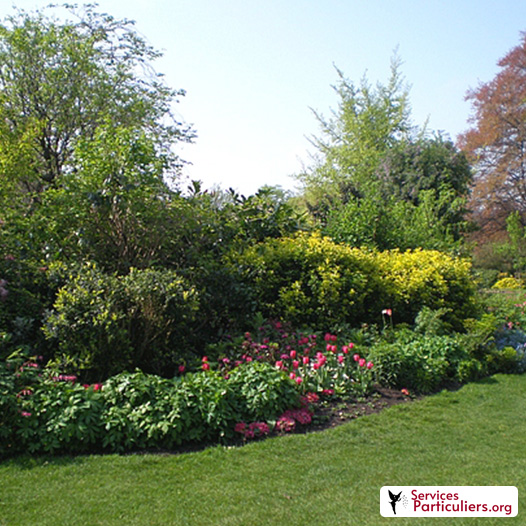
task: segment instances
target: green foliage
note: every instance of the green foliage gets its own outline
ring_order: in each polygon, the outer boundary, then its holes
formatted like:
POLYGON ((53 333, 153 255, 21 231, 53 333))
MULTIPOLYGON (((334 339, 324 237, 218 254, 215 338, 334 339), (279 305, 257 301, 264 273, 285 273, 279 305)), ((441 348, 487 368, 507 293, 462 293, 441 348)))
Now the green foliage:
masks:
POLYGON ((420 392, 432 392, 448 381, 459 380, 458 370, 461 365, 461 373, 464 380, 466 375, 466 361, 471 360, 469 356, 456 339, 448 336, 421 336, 408 343, 381 343, 371 348, 371 359, 374 363, 378 381, 385 385, 401 388, 406 388, 420 392))
POLYGON ((316 164, 298 177, 304 184, 306 206, 325 233, 336 241, 383 250, 395 248, 405 249, 424 248, 458 252, 464 234, 469 226, 466 220, 466 203, 472 174, 465 155, 457 150, 453 143, 439 134, 429 137, 411 124, 407 89, 399 72, 400 62, 396 56, 392 62, 391 76, 387 85, 370 86, 365 78, 358 87, 346 79, 339 70, 339 83, 336 88, 340 101, 338 109, 329 120, 316 115, 321 125, 322 137, 312 140, 320 155, 316 164))
POLYGON ((173 374, 178 363, 194 353, 189 352, 192 340, 191 325, 198 307, 198 299, 195 290, 173 271, 165 270, 161 271, 132 269, 128 275, 120 277, 103 273, 93 265, 85 265, 59 290, 53 311, 48 317, 44 328, 46 336, 58 346, 57 360, 74 359, 86 378, 98 380, 140 366, 146 370, 167 375, 173 374))
POLYGON ((169 104, 176 96, 185 94, 166 88, 150 64, 160 55, 133 29, 132 22, 96 12, 93 6, 85 6, 83 10, 70 9, 75 19, 60 22, 53 16, 51 7, 32 13, 19 10, 13 15, 7 17, 0 26, 0 59, 3 66, 3 74, 0 80, 0 96, 2 100, 2 120, 7 122, 14 135, 24 139, 23 144, 29 143, 32 148, 32 157, 22 177, 28 182, 28 174, 38 174, 37 184, 32 189, 39 192, 75 167, 74 145, 79 136, 90 137, 101 123, 108 118, 117 125, 148 130, 164 148, 172 141, 188 138, 192 135, 173 119, 169 119, 169 104), (150 75, 139 73, 149 70, 150 75))
POLYGON ((0 369, 0 401, 3 410, 2 419, 0 455, 22 451, 40 453, 108 451, 122 452, 131 450, 169 448, 185 443, 198 443, 212 440, 231 439, 234 435, 234 428, 241 416, 250 419, 274 420, 284 411, 298 404, 299 394, 291 380, 267 363, 247 363, 236 369, 229 378, 210 371, 188 374, 183 377, 170 380, 140 372, 118 374, 103 384, 83 385, 75 383, 75 377, 60 377, 34 380, 29 388, 21 389, 16 371, 0 369))
POLYGON ((295 237, 267 241, 230 256, 229 265, 242 271, 244 281, 253 288, 257 304, 265 316, 286 319, 298 326, 321 326, 327 329, 345 323, 356 326, 364 322, 378 323, 383 309, 392 308, 394 321, 412 323, 424 305, 432 309, 446 309, 444 320, 455 328, 461 326, 463 319, 474 313, 474 286, 471 279, 469 262, 435 251, 420 250, 401 252, 395 250, 378 253, 337 244, 316 234, 303 234, 295 237))
POLYGON ((298 401, 298 391, 291 380, 285 376, 283 372, 277 369, 271 364, 252 361, 234 369, 230 374, 228 380, 228 387, 235 393, 238 400, 239 410, 236 410, 233 416, 238 421, 257 421, 274 420, 286 410, 297 405, 298 401))

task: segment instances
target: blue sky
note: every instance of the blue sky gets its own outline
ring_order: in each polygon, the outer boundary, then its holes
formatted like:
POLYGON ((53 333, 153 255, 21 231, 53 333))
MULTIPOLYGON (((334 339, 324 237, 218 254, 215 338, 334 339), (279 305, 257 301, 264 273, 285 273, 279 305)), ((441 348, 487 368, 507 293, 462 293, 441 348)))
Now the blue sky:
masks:
MULTIPOLYGON (((205 186, 232 187, 248 196, 264 184, 279 185, 290 190, 298 184, 290 176, 301 171, 302 163, 308 164, 311 147, 307 138, 320 131, 310 107, 327 116, 338 101, 331 87, 337 80, 334 64, 356 83, 366 74, 371 82, 387 82, 390 60, 396 48, 403 62, 402 72, 411 88, 410 97, 414 124, 422 125, 427 118, 429 129, 442 131, 454 139, 468 127, 469 105, 464 99, 467 90, 493 78, 497 71, 496 62, 519 42, 520 32, 526 30, 526 0, 169 0, 99 0, 99 11, 136 21, 136 29, 155 47, 165 54, 155 65, 172 88, 184 88, 188 93, 175 108, 178 115, 195 126, 198 136, 194 145, 184 146, 180 156, 193 163, 184 170, 187 178, 202 180, 205 186)), ((16 0, 16 7, 29 10, 46 6, 49 0, 16 0)), ((8 1, 0 3, 0 17, 13 11, 8 1)))

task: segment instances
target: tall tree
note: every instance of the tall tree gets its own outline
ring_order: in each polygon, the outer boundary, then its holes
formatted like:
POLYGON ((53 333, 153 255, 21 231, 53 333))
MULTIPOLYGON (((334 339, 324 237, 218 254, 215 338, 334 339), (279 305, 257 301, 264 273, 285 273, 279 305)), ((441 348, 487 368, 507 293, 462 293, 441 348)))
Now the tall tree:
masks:
POLYGON ((358 87, 349 81, 338 71, 340 81, 336 89, 341 101, 330 120, 316 114, 321 125, 322 137, 312 140, 319 153, 319 162, 298 177, 304 183, 306 205, 326 233, 339 241, 382 248, 456 248, 465 226, 465 199, 468 192, 471 173, 466 159, 450 141, 438 135, 430 138, 425 129, 420 129, 411 123, 408 91, 400 72, 400 60, 395 55, 391 64, 391 75, 386 86, 379 83, 373 88, 364 77, 358 87))
POLYGON ((156 139, 157 147, 168 150, 173 140, 189 140, 192 136, 191 130, 171 117, 170 103, 185 92, 172 90, 164 85, 161 76, 152 68, 152 62, 161 55, 133 30, 133 21, 118 20, 109 15, 97 13, 91 5, 81 10, 70 8, 73 20, 59 21, 44 10, 33 14, 20 10, 0 23, 0 91, 1 119, 11 129, 32 137, 33 162, 29 166, 32 172, 38 176, 36 190, 54 185, 63 173, 75 169, 75 144, 79 137, 92 137, 99 125, 110 120, 116 125, 142 129, 156 139))
POLYGON ((504 231, 506 227, 506 217, 514 211, 518 211, 522 217, 526 217, 526 31, 521 36, 521 42, 504 56, 498 63, 500 69, 494 79, 468 92, 466 99, 471 102, 473 110, 471 119, 472 127, 459 136, 459 145, 470 157, 476 170, 471 206, 478 221, 486 232, 491 230, 504 231))

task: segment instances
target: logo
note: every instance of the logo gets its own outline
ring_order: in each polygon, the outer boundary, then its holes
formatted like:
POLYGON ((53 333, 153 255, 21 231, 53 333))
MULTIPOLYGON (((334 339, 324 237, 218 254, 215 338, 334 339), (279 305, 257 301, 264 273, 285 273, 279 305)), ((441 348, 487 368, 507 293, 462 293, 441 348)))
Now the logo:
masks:
POLYGON ((398 493, 393 493, 389 488, 388 493, 388 500, 394 514, 395 516, 397 513, 397 504, 401 504, 406 509, 408 502, 407 496, 403 495, 403 490, 398 493))
POLYGON ((392 507, 394 513, 396 516, 396 505, 400 500, 402 493, 403 492, 401 492, 396 495, 394 494, 389 490, 389 496, 391 500, 390 503, 392 507))

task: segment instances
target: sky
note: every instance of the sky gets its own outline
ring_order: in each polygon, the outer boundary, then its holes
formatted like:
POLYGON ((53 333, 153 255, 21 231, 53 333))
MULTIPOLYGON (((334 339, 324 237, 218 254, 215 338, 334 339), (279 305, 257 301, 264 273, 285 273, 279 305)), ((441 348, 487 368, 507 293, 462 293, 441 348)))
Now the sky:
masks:
MULTIPOLYGON (((185 179, 202 181, 204 187, 232 188, 248 197, 264 185, 277 185, 287 190, 296 190, 300 185, 293 176, 311 163, 312 146, 308 137, 321 135, 313 110, 328 117, 339 101, 332 87, 337 81, 336 66, 352 82, 359 83, 364 74, 371 83, 387 83, 390 72, 390 62, 395 50, 402 61, 401 71, 410 89, 409 96, 414 124, 421 126, 427 121, 428 130, 439 131, 453 139, 469 127, 470 103, 465 101, 466 92, 493 78, 498 71, 497 61, 520 42, 520 31, 526 31, 526 0, 140 0, 98 0, 98 10, 122 18, 134 20, 136 29, 153 47, 164 53, 154 64, 155 69, 165 75, 165 82, 172 88, 186 90, 186 95, 173 107, 177 117, 193 125, 197 135, 194 144, 178 148, 178 153, 189 163, 184 170, 185 179)), ((18 9, 31 10, 45 7, 50 0, 17 0, 14 4, 18 9)), ((0 18, 13 13, 13 5, 7 0, 0 0, 0 18)))

